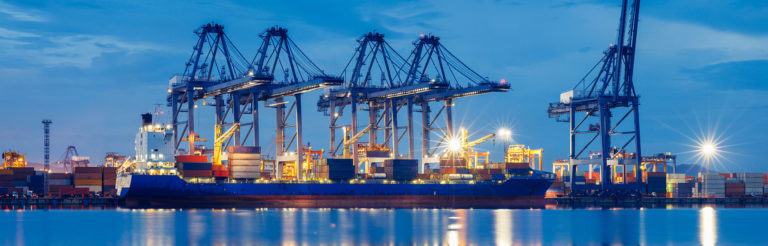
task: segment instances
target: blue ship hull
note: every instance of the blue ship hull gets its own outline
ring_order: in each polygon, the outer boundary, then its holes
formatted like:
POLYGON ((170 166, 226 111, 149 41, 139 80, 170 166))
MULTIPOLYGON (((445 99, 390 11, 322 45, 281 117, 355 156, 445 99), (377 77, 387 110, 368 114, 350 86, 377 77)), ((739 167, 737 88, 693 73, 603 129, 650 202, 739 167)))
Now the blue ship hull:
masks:
POLYGON ((130 187, 123 187, 120 192, 128 207, 351 207, 377 207, 390 208, 405 207, 409 208, 420 207, 538 207, 544 205, 544 195, 554 180, 537 176, 512 178, 500 183, 495 181, 459 184, 424 184, 342 183, 188 183, 177 176, 130 175, 130 187))

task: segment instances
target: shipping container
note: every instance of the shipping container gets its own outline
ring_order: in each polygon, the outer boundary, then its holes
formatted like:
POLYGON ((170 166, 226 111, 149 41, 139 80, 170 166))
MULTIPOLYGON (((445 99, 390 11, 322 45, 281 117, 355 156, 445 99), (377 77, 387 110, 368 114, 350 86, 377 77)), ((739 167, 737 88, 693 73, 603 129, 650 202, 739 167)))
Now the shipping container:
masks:
POLYGON ((230 161, 235 160, 261 160, 261 154, 257 153, 228 153, 228 158, 230 161))
POLYGON ((260 149, 261 150, 259 146, 228 146, 227 152, 232 153, 260 153, 260 149))
POLYGON ((212 170, 212 164, 208 162, 180 162, 179 164, 178 162, 179 168, 179 169, 183 171, 190 170, 212 170))
POLYGON ((179 155, 175 156, 177 162, 208 162, 208 157, 204 155, 179 155))

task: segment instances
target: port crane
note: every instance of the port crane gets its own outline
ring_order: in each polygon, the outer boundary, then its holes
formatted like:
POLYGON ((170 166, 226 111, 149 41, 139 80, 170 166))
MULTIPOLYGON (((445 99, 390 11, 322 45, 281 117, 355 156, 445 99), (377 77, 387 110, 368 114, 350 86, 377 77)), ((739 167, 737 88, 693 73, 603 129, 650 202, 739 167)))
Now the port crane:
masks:
POLYGON ((89 165, 90 161, 88 157, 81 157, 78 152, 75 146, 69 145, 61 158, 56 164, 60 165, 64 168, 66 172, 73 172, 75 167, 86 167, 89 165))
MULTIPOLYGON (((432 35, 422 35, 413 43, 414 47, 408 58, 403 58, 384 41, 383 34, 369 33, 358 39, 359 45, 343 74, 350 69, 352 76, 347 78, 343 88, 332 90, 318 100, 318 108, 331 117, 331 152, 333 156, 336 152, 333 146, 341 146, 334 141, 335 130, 340 128, 337 122, 345 106, 351 106, 351 135, 357 135, 357 104, 367 104, 369 113, 368 121, 370 126, 368 146, 378 146, 377 130, 384 130, 384 146, 391 146, 389 158, 398 158, 400 141, 407 135, 408 154, 406 158, 414 158, 415 154, 413 113, 418 112, 413 106, 421 106, 422 130, 422 163, 439 161, 439 156, 435 154, 440 144, 430 150, 430 136, 434 132, 443 131, 440 137, 440 143, 453 135, 452 120, 453 100, 463 97, 488 93, 509 91, 510 86, 503 80, 499 82, 492 82, 467 66, 440 44, 439 38, 432 35), (444 102, 442 108, 433 115, 429 107, 429 102, 444 102), (403 108, 406 112, 406 126, 400 126, 398 115, 403 108), (436 127, 435 121, 442 115, 446 122, 446 128, 436 127), (372 86, 371 81, 379 83, 372 86), (380 79, 375 75, 381 73, 380 79), (360 77, 364 78, 360 84, 360 77)), ((353 156, 355 164, 357 156, 353 156)))
MULTIPOLYGON (((636 92, 633 79, 640 0, 635 0, 630 3, 626 0, 622 1, 617 40, 603 52, 603 56, 577 84, 573 89, 561 94, 559 102, 549 103, 548 112, 550 118, 555 118, 559 121, 569 123, 570 145, 569 157, 571 182, 572 188, 577 165, 599 164, 601 173, 601 189, 605 190, 612 185, 610 170, 620 165, 631 164, 636 168, 639 164, 638 156, 642 156, 641 151, 639 103, 639 97, 636 92), (582 156, 593 144, 597 144, 601 154, 599 158, 589 159, 582 156), (586 142, 578 142, 577 136, 588 135, 586 142), (628 148, 634 149, 634 155, 626 155, 628 148), (619 144, 617 148, 612 148, 613 144, 619 144), (619 117, 613 116, 617 112, 619 117)), ((642 172, 638 172, 637 183, 642 180, 642 172)))
MULTIPOLYGON (((224 136, 222 130, 227 127, 235 128, 221 148, 232 145, 245 145, 251 135, 254 146, 260 146, 259 137, 259 101, 264 102, 265 107, 275 108, 277 114, 276 145, 277 162, 295 161, 302 164, 302 152, 301 95, 312 90, 341 84, 341 79, 327 74, 309 59, 288 35, 287 29, 279 27, 272 27, 259 34, 261 42, 260 47, 253 59, 247 59, 239 50, 225 33, 222 25, 211 23, 202 26, 195 31, 198 39, 183 74, 175 76, 170 81, 168 102, 173 111, 172 120, 175 147, 178 151, 182 141, 189 141, 189 154, 195 154, 195 141, 199 135, 195 131, 194 112, 197 107, 196 101, 215 107, 215 124, 214 140, 224 136), (294 128, 295 132, 289 140, 285 133, 286 128, 294 128), (243 126, 249 127, 242 139, 241 130, 243 126), (249 122, 243 122, 249 113, 253 117, 249 122), (295 123, 291 124, 288 118, 293 115, 295 123), (187 112, 186 120, 180 113, 187 112), (289 151, 290 146, 295 146, 295 151, 289 151), (293 97, 293 102, 289 102, 289 97, 293 97)), ((303 176, 299 167, 299 176, 303 176)))

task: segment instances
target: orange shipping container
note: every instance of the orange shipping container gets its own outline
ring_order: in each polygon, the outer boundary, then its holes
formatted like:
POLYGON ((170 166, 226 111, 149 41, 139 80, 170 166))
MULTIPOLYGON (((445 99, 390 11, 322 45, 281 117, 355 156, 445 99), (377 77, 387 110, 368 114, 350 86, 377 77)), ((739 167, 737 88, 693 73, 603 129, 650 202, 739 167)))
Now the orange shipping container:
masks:
POLYGON ((102 174, 98 173, 76 173, 74 176, 75 181, 76 180, 81 179, 102 179, 102 174))
POLYGON ((100 179, 76 179, 75 178, 74 183, 76 186, 87 185, 102 185, 102 180, 100 179))

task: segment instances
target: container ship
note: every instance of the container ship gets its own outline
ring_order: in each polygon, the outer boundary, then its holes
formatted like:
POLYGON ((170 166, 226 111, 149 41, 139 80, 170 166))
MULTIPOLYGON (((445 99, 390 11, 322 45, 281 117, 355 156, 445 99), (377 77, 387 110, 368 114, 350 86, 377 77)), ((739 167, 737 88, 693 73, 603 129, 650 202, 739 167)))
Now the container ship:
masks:
POLYGON ((532 169, 528 163, 489 163, 483 166, 468 167, 464 158, 440 160, 440 168, 419 172, 417 159, 387 159, 364 166, 355 166, 351 158, 323 159, 321 151, 312 150, 309 146, 305 146, 307 157, 299 170, 295 162, 264 159, 258 146, 229 146, 225 153, 220 146, 215 146, 211 162, 204 151, 195 155, 174 155, 172 133, 169 128, 151 123, 151 115, 145 115, 143 124, 136 137, 136 160, 131 164, 120 168, 116 186, 117 192, 127 207, 171 207, 228 208, 232 207, 355 208, 427 208, 450 207, 485 208, 510 207, 543 207, 545 194, 555 179, 554 174, 532 169))

